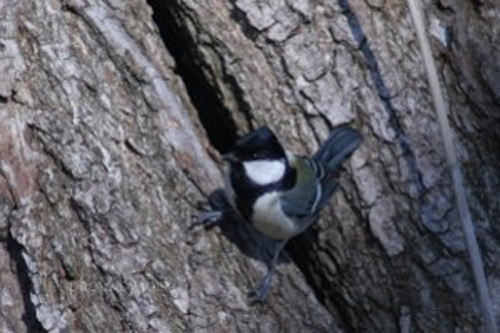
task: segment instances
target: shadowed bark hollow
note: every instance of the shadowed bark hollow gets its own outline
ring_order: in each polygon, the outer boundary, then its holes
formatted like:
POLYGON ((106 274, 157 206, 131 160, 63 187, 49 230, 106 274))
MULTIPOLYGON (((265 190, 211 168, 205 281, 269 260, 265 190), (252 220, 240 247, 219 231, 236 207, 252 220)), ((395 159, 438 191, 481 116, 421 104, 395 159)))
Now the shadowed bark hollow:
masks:
MULTIPOLYGON (((482 329, 481 316, 440 136, 417 41, 405 1, 381 0, 294 1, 216 0, 46 1, 8 0, 0 4, 0 300, 0 327, 3 332, 254 332, 476 332, 482 329), (245 293, 263 274, 271 253, 266 239, 244 226, 227 223, 208 231, 189 228, 200 201, 222 184, 222 167, 217 154, 228 150, 239 135, 266 123, 276 132, 286 147, 304 154, 312 154, 333 126, 347 123, 363 132, 365 142, 344 167, 340 189, 318 224, 289 244, 278 268, 267 304, 250 306, 245 293)), ((427 27, 446 97, 468 194, 497 318, 500 322, 500 197, 496 194, 500 184, 500 6, 493 1, 438 1, 424 1, 427 27)))

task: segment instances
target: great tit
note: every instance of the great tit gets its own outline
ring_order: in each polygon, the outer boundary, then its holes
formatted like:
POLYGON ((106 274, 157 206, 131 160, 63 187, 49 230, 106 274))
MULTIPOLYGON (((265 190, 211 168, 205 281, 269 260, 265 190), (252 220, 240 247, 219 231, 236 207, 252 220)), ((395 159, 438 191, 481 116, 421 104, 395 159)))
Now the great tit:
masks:
MULTIPOLYGON (((258 231, 276 241, 275 251, 266 275, 248 295, 252 301, 266 301, 271 280, 280 253, 288 241, 302 232, 318 219, 321 210, 327 203, 338 186, 337 180, 341 165, 358 147, 362 141, 362 135, 357 131, 344 125, 335 128, 316 153, 310 158, 296 155, 284 149, 273 132, 268 127, 262 127, 240 138, 229 153, 222 156, 229 165, 226 176, 226 184, 221 194, 235 215, 248 222, 258 231)), ((206 226, 219 222, 226 213, 218 198, 219 204, 215 204, 211 200, 211 211, 198 215, 199 221, 206 226)))

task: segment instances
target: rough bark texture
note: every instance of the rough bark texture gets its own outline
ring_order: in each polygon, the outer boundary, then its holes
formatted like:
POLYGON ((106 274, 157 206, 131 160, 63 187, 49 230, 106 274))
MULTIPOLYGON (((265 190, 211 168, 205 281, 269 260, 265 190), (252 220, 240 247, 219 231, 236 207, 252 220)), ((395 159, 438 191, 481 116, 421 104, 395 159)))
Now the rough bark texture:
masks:
MULTIPOLYGON (((0 202, 0 328, 2 332, 249 331, 475 332, 481 330, 481 318, 442 146, 418 45, 405 1, 381 0, 296 1, 212 0, 48 1, 8 0, 0 3, 0 202), (346 165, 339 192, 314 228, 287 246, 289 256, 280 263, 267 305, 249 306, 245 293, 263 274, 270 253, 265 239, 241 226, 227 223, 208 232, 189 228, 197 203, 222 183, 217 151, 226 151, 239 134, 267 123, 290 149, 311 154, 333 125, 347 122, 364 133, 365 143, 346 165)), ((495 0, 458 1, 424 1, 428 27, 450 111, 473 214, 497 316, 500 322, 500 197, 496 194, 500 184, 500 7, 495 0)))

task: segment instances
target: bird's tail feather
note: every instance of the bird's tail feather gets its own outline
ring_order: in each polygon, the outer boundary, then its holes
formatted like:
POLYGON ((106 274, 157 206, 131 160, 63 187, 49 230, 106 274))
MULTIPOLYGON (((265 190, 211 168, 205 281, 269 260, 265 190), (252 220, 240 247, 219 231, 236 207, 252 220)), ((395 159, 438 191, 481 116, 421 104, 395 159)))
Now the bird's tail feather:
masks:
POLYGON ((335 128, 327 139, 315 154, 314 153, 313 159, 321 164, 328 170, 334 170, 338 168, 344 160, 346 160, 360 145, 363 139, 362 135, 357 131, 345 125, 343 125, 335 128))
POLYGON ((324 170, 320 180, 322 191, 322 195, 316 207, 320 210, 329 200, 338 187, 337 178, 340 165, 359 147, 363 139, 362 135, 357 131, 345 125, 334 129, 328 138, 314 155, 313 160, 324 170))

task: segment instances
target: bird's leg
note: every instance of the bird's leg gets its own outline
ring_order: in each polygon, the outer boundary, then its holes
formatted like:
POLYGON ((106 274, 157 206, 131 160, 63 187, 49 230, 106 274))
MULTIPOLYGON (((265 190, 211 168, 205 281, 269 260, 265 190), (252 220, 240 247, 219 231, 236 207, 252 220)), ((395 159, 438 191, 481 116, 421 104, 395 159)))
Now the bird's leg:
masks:
POLYGON ((276 244, 275 251, 271 263, 268 267, 267 273, 264 277, 253 290, 248 293, 248 295, 252 303, 255 302, 263 302, 266 300, 274 271, 276 265, 280 254, 287 242, 287 240, 283 240, 276 244))
POLYGON ((192 228, 198 225, 202 225, 206 228, 210 228, 214 226, 223 220, 224 214, 229 207, 229 203, 227 201, 224 190, 218 189, 211 193, 208 199, 208 202, 204 202, 199 204, 200 209, 205 211, 195 216, 194 217, 195 222, 189 227, 192 228))
POLYGON ((198 225, 202 225, 206 228, 210 228, 215 225, 219 223, 222 219, 223 215, 223 211, 207 211, 209 212, 204 212, 199 214, 195 216, 195 222, 190 226, 193 227, 198 225))

